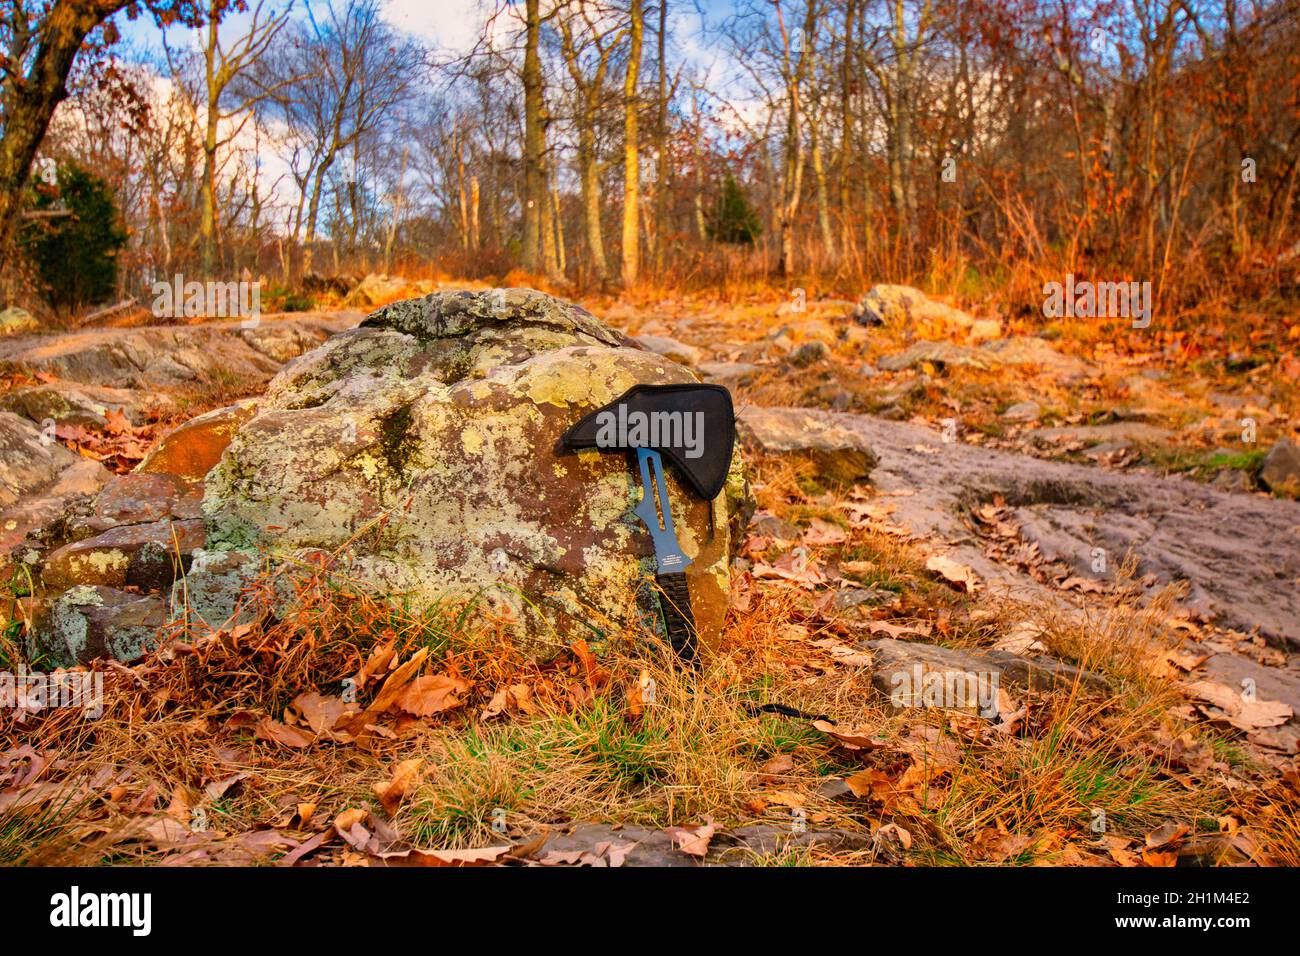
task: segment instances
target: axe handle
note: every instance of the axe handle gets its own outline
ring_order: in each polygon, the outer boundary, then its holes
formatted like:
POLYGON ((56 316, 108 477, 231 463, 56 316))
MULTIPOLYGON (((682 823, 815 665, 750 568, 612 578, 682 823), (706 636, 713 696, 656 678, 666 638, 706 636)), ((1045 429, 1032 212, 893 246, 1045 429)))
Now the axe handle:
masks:
POLYGON ((686 576, 684 572, 657 573, 656 582, 660 590, 660 604, 663 612, 667 634, 674 650, 681 660, 693 663, 696 657, 697 643, 697 633, 690 602, 686 576))

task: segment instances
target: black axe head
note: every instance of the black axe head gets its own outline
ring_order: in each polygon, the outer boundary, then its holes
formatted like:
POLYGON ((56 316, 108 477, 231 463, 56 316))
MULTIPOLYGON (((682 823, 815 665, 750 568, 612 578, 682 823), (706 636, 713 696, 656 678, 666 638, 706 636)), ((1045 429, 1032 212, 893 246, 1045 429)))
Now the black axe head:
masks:
POLYGON ((713 500, 722 490, 730 467, 735 439, 735 415, 729 391, 720 385, 679 384, 675 385, 635 385, 614 401, 590 413, 566 431, 562 438, 563 447, 574 450, 628 451, 643 447, 657 451, 676 467, 692 490, 705 500, 713 500))

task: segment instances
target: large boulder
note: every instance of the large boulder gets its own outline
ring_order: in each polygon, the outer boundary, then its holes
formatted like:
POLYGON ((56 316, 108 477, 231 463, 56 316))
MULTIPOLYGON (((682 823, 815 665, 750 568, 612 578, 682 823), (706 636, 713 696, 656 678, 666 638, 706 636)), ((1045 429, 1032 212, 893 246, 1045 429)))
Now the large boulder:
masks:
MULTIPOLYGON (((204 481, 205 548, 188 577, 192 594, 203 587, 203 568, 256 567, 255 555, 334 554, 348 573, 416 606, 472 599, 514 635, 519 645, 540 658, 551 655, 571 637, 611 636, 654 618, 652 542, 630 510, 641 494, 626 455, 563 452, 558 441, 567 427, 637 383, 694 382, 688 369, 636 346, 582 309, 527 289, 434 294, 381 307, 362 324, 295 360, 277 375, 247 421, 235 422, 229 446, 204 481)), ((745 483, 737 454, 727 490, 712 502, 699 501, 670 473, 670 495, 679 541, 693 561, 688 573, 697 623, 705 645, 718 636, 727 604, 732 517, 742 509, 745 483)), ((189 460, 164 442, 152 460, 189 460)), ((217 601, 214 616, 225 617, 231 604, 217 601)))

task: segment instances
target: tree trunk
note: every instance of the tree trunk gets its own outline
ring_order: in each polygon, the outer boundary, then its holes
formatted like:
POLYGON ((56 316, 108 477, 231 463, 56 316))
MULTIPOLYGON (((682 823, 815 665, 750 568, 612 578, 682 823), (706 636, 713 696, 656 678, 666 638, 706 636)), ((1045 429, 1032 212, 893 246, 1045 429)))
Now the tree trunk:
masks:
POLYGON ((654 260, 656 273, 662 275, 664 268, 667 196, 667 187, 669 172, 667 148, 667 103, 668 97, 666 73, 666 24, 668 0, 660 0, 657 43, 658 65, 658 93, 656 127, 656 168, 653 210, 654 260))
POLYGON ((639 264, 639 232, 638 228, 639 174, 638 125, 639 98, 637 91, 641 57, 644 21, 642 0, 631 0, 630 49, 624 84, 625 115, 624 202, 622 230, 622 277, 625 287, 634 284, 638 278, 639 264))
POLYGON ((545 138, 543 122, 544 94, 539 50, 540 20, 539 0, 526 0, 526 36, 523 75, 525 119, 522 261, 525 270, 536 272, 543 268, 543 221, 546 217, 545 138))
POLYGON ((480 245, 480 188, 478 175, 471 175, 470 180, 470 227, 471 249, 477 251, 480 245))
POLYGON ((218 21, 213 15, 215 4, 211 4, 208 11, 207 40, 204 49, 206 106, 203 147, 203 165, 201 185, 200 249, 200 269, 204 278, 212 277, 217 269, 216 235, 218 215, 216 189, 216 155, 218 144, 218 127, 220 116, 220 90, 218 84, 216 57, 218 21))
POLYGON ((29 72, 5 84, 4 127, 0 140, 0 255, 6 254, 14 237, 31 167, 57 105, 68 96, 65 81, 87 35, 97 26, 127 5, 127 0, 101 0, 93 4, 79 0, 57 0, 48 11, 40 44, 29 72))
POLYGON ((603 244, 598 161, 595 152, 595 136, 590 124, 590 116, 586 115, 579 133, 579 165, 586 237, 591 263, 592 275, 602 283, 608 279, 608 269, 603 244))
POLYGON ((811 160, 814 175, 819 225, 823 247, 826 255, 832 263, 836 258, 835 242, 830 220, 829 203, 825 169, 820 142, 820 121, 814 118, 815 109, 809 119, 811 160))

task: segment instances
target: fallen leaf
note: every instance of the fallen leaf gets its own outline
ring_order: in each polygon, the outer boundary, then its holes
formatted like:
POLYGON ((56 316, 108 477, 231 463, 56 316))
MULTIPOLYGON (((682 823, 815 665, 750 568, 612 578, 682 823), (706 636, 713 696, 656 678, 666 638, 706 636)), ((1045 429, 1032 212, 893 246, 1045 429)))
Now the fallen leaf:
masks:
POLYGON ((296 749, 303 749, 310 746, 316 738, 301 728, 290 726, 265 716, 256 725, 254 729, 254 738, 273 742, 296 749))
POLYGON ((1189 832, 1191 827, 1187 824, 1174 821, 1169 821, 1147 835, 1145 839, 1145 845, 1148 850, 1154 850, 1162 848, 1179 840, 1189 832))
POLYGON ((926 637, 932 633, 932 627, 926 622, 906 625, 894 624, 884 621, 868 621, 867 628, 873 633, 883 633, 893 638, 898 638, 910 635, 926 637))
POLYGON ((428 654, 428 648, 421 648, 411 658, 391 672, 384 682, 373 702, 362 712, 351 719, 345 726, 346 732, 351 735, 356 736, 368 730, 374 731, 374 718, 392 708, 408 683, 423 663, 428 654))
POLYGON ((968 592, 974 592, 979 586, 978 578, 973 569, 966 565, 961 564, 944 555, 931 555, 926 562, 926 569, 936 573, 952 584, 959 586, 968 592))
POLYGON ((428 716, 457 708, 463 704, 462 696, 471 686, 469 682, 460 678, 442 674, 421 676, 408 684, 396 699, 396 706, 400 709, 416 716, 428 716))
POLYGON ((317 735, 328 733, 341 722, 344 717, 353 714, 357 708, 355 704, 347 704, 340 697, 323 695, 314 691, 299 694, 291 703, 290 707, 311 729, 317 735))
POLYGON ((484 848, 461 850, 432 850, 412 849, 374 854, 374 866, 441 867, 485 866, 494 864, 513 849, 510 845, 484 848))
POLYGON ((408 795, 418 781, 422 761, 418 758, 411 758, 397 764, 389 781, 382 781, 374 785, 373 789, 384 808, 390 815, 396 811, 404 797, 408 795))
MULTIPOLYGON (((1249 699, 1231 687, 1211 681, 1201 681, 1186 685, 1186 689, 1192 697, 1210 704, 1222 711, 1224 718, 1232 725, 1246 732, 1269 727, 1279 726, 1287 722, 1293 715, 1293 708, 1281 702, 1249 699)), ((1207 716, 1218 716, 1210 712, 1207 716)))
POLYGON ((823 546, 839 544, 847 540, 847 533, 838 526, 814 517, 810 522, 809 527, 802 533, 802 539, 805 544, 817 546, 823 546))
POLYGON ((826 734, 839 742, 849 750, 871 750, 882 749, 888 746, 887 742, 877 737, 873 736, 867 728, 849 727, 840 727, 826 720, 814 720, 811 725, 816 729, 826 734))
POLYGON ((697 858, 702 859, 707 855, 710 841, 717 830, 710 816, 703 825, 694 828, 678 827, 667 828, 664 832, 668 834, 681 851, 697 858))

